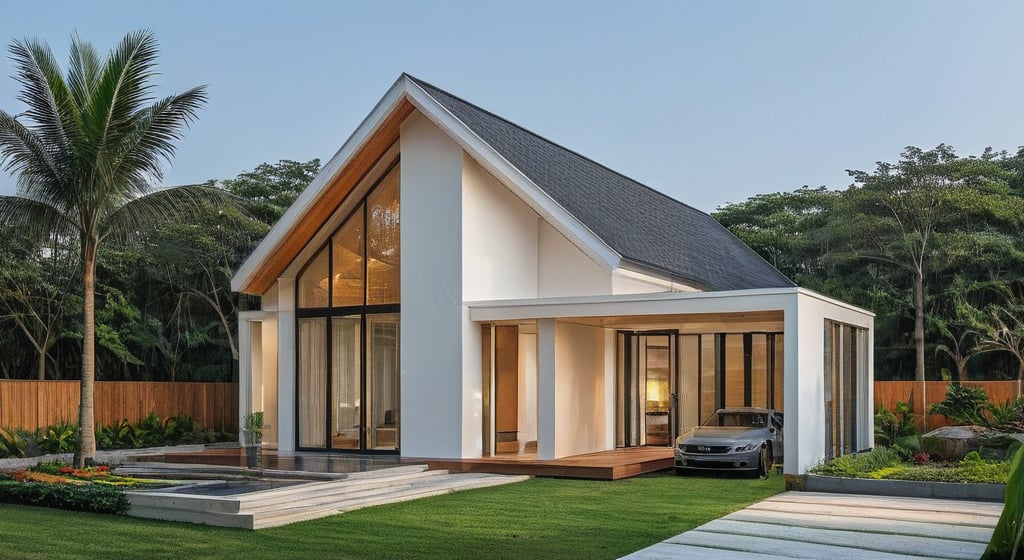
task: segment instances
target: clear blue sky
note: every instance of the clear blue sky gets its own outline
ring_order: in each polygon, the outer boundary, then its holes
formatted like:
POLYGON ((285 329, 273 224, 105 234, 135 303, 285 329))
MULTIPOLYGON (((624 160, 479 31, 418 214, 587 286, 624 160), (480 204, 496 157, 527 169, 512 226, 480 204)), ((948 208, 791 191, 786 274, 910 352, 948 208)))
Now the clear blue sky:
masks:
MULTIPOLYGON (((1024 2, 883 1, 613 2, 596 1, 436 2, 143 2, 73 2, 51 1, 5 5, 0 20, 0 41, 34 36, 47 40, 62 61, 74 30, 106 53, 128 30, 151 27, 161 41, 161 94, 208 83, 211 101, 180 146, 166 185, 232 177, 265 161, 329 159, 403 70, 413 74, 707 212, 758 193, 791 190, 805 184, 840 188, 850 184, 845 169, 871 169, 877 160, 895 160, 905 145, 953 144, 961 154, 976 154, 987 146, 1013 151, 1024 142, 1024 32, 1024 2)), ((0 60, 0 109, 19 111, 10 60, 0 60)), ((11 191, 12 180, 0 175, 0 190, 11 191)))

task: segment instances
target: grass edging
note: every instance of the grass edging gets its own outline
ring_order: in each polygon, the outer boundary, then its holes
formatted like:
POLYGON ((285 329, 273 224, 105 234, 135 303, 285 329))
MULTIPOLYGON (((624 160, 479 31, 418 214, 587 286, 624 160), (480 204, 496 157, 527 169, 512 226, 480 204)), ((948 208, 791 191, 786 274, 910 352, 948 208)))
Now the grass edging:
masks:
POLYGON ((807 474, 802 482, 802 491, 853 494, 862 494, 899 497, 912 497, 1003 502, 1006 490, 1006 484, 984 483, 961 483, 914 481, 887 479, 853 478, 827 476, 807 474))

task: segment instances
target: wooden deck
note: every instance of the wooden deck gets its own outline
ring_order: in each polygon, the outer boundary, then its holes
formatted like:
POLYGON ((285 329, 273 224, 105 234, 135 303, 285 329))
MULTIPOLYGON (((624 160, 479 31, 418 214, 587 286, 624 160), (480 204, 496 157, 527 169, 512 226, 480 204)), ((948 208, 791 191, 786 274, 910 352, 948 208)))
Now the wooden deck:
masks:
MULTIPOLYGON (((673 449, 668 447, 636 447, 573 456, 552 460, 537 460, 536 453, 506 454, 477 459, 451 459, 413 458, 384 455, 372 456, 332 453, 281 455, 271 450, 264 450, 261 463, 263 468, 289 468, 295 470, 313 470, 325 472, 344 472, 347 463, 361 459, 381 463, 426 464, 432 470, 447 470, 452 473, 479 473, 521 475, 602 480, 615 480, 673 468, 673 449)), ((228 466, 245 466, 245 451, 240 448, 216 448, 202 451, 170 453, 141 457, 137 460, 228 466)))
POLYGON ((805 492, 786 492, 624 557, 628 560, 666 560, 675 559, 754 560, 790 558, 825 558, 841 560, 899 559, 978 559, 985 549, 1002 509, 1002 504, 953 500, 828 494, 805 492))
POLYGON ((551 460, 538 460, 535 453, 519 454, 500 454, 496 456, 476 459, 408 459, 409 462, 426 462, 430 469, 443 469, 452 472, 471 472, 605 480, 616 480, 666 469, 673 468, 673 449, 669 447, 637 447, 579 455, 551 460))

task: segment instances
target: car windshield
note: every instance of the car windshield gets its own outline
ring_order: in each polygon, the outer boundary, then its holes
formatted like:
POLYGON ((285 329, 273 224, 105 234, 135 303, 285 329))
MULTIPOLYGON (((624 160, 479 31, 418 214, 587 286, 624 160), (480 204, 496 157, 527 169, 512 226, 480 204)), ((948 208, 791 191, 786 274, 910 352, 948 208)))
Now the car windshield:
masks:
POLYGON ((765 427, 767 424, 767 415, 762 413, 744 412, 720 412, 715 413, 704 422, 703 426, 736 427, 765 427))

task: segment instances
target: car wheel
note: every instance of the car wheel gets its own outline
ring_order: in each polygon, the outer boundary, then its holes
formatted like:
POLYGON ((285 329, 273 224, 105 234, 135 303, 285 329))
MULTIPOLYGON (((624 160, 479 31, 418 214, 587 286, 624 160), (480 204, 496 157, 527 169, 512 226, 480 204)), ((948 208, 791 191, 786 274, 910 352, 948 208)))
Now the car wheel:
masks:
POLYGON ((772 464, 772 460, 770 451, 767 446, 761 448, 757 473, 760 478, 769 479, 772 464))

